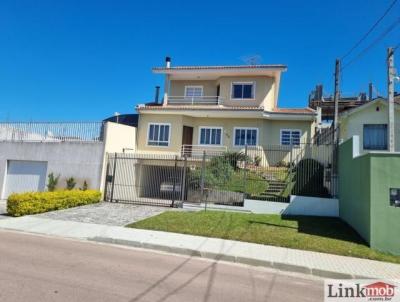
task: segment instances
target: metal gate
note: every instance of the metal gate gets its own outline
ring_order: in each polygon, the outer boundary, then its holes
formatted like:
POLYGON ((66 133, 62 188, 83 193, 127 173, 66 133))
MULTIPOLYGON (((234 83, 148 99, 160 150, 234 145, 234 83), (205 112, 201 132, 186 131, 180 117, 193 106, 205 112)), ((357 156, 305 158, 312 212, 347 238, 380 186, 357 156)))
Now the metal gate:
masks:
POLYGON ((251 199, 284 202, 289 202, 290 195, 315 196, 322 197, 337 196, 337 183, 333 169, 334 165, 334 144, 298 144, 298 145, 250 146, 241 151, 235 152, 220 151, 216 152, 207 151, 186 153, 175 155, 127 153, 117 153, 108 155, 105 191, 105 200, 112 202, 122 202, 163 206, 181 206, 183 202, 200 204, 209 203, 236 206, 242 206, 245 198, 251 199))
POLYGON ((105 201, 131 203, 161 206, 179 206, 183 197, 184 188, 183 161, 176 156, 170 155, 153 155, 139 154, 115 153, 108 155, 105 188, 105 201))

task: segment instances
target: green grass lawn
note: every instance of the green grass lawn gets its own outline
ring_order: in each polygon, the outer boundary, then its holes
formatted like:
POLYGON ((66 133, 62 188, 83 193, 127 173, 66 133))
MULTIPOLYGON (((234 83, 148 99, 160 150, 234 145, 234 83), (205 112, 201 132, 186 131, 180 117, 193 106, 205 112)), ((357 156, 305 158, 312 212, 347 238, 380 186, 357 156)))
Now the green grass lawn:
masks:
POLYGON ((251 214, 214 211, 186 212, 171 211, 128 225, 127 227, 155 230, 235 240, 306 250, 385 261, 400 263, 400 257, 372 250, 354 230, 341 220, 336 218, 309 217, 305 216, 293 217, 282 217, 278 215, 251 214))
POLYGON ((245 192, 251 195, 258 195, 265 191, 268 185, 266 181, 262 177, 251 171, 248 171, 246 175, 246 182, 244 181, 245 177, 245 173, 244 170, 240 170, 234 172, 232 176, 226 183, 220 184, 215 185, 215 188, 222 190, 237 192, 245 192))

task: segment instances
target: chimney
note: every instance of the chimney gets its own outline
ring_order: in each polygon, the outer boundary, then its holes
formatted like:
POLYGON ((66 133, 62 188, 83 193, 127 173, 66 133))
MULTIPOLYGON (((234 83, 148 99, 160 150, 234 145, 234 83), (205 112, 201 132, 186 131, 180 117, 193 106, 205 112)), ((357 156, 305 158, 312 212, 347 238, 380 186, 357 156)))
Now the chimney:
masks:
POLYGON ((160 86, 156 86, 155 89, 155 96, 154 101, 157 105, 159 101, 159 96, 160 86))
POLYGON ((166 68, 170 68, 171 62, 171 58, 167 56, 165 59, 166 64, 166 68))
POLYGON ((372 82, 369 83, 368 96, 368 100, 371 101, 373 97, 373 86, 372 82))

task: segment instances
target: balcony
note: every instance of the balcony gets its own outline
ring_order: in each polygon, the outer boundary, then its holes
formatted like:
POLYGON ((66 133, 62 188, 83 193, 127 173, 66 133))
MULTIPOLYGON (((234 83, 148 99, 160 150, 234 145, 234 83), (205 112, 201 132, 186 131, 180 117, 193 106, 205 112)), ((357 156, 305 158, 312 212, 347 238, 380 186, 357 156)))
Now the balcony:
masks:
POLYGON ((180 151, 181 157, 186 156, 194 158, 202 158, 204 154, 213 156, 220 155, 228 151, 226 146, 218 146, 198 145, 189 145, 185 144, 181 146, 181 153, 180 151))
POLYGON ((171 105, 222 105, 223 101, 222 97, 216 96, 195 96, 191 97, 187 96, 168 96, 168 104, 171 105))

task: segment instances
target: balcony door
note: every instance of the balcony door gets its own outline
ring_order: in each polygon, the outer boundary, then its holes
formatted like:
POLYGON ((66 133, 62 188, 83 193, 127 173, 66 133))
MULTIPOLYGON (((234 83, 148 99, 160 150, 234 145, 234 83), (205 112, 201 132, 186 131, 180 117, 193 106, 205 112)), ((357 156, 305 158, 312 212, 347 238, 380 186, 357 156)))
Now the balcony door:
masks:
POLYGON ((193 133, 193 127, 185 126, 183 126, 182 143, 182 145, 184 149, 182 150, 184 155, 191 156, 192 151, 193 133))

